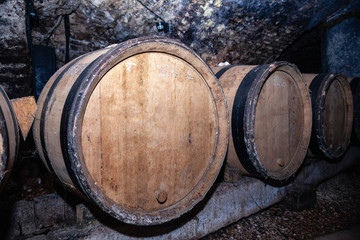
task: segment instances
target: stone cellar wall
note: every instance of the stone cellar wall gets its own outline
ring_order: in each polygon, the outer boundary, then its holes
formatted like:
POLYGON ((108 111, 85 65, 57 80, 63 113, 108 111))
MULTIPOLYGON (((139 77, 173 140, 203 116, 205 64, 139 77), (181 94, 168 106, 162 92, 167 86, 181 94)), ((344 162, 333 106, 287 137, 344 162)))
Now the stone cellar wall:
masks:
MULTIPOLYGON (((63 16, 69 14, 70 22, 70 59, 91 51, 132 38, 147 35, 162 35, 180 40, 196 51, 210 66, 214 66, 221 62, 227 61, 233 64, 260 64, 276 60, 280 54, 305 32, 323 22, 330 16, 346 6, 351 1, 341 0, 286 0, 282 1, 272 0, 248 0, 244 1, 224 0, 175 0, 171 1, 159 0, 141 0, 147 9, 137 0, 126 0, 122 1, 108 0, 75 0, 71 1, 57 0, 33 0, 33 7, 37 15, 31 22, 31 29, 32 45, 47 45, 55 48, 56 56, 56 68, 61 67, 65 62, 65 32, 63 16), (169 24, 169 33, 158 32, 155 25, 162 19, 169 24), (60 23, 50 35, 46 36, 59 20, 60 23)), ((29 95, 32 91, 32 72, 25 28, 25 1, 15 0, 0 1, 0 85, 4 88, 11 98, 29 95)))

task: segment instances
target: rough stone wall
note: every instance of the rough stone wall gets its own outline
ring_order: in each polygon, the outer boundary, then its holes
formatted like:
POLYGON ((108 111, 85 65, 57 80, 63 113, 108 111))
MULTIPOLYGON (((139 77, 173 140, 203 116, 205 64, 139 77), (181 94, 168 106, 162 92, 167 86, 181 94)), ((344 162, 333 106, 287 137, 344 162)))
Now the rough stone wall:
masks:
POLYGON ((326 32, 323 45, 324 45, 323 60, 323 68, 328 72, 332 72, 341 73, 347 76, 352 77, 360 77, 360 18, 352 18, 350 19, 346 19, 340 23, 331 28, 326 32))
MULTIPOLYGON (((157 31, 155 24, 159 19, 136 0, 115 1, 111 0, 82 0, 70 1, 72 4, 64 4, 59 0, 49 0, 47 1, 34 1, 35 7, 38 11, 40 20, 40 26, 34 29, 33 34, 35 43, 55 24, 57 16, 70 13, 71 31, 71 43, 70 58, 74 57, 84 53, 132 38, 147 35, 164 35, 178 39, 191 47, 197 52, 211 65, 224 61, 228 61, 232 63, 259 64, 275 60, 281 52, 310 27, 314 26, 347 4, 347 0, 326 1, 312 0, 286 0, 282 1, 272 0, 261 1, 257 0, 238 1, 228 0, 176 0, 172 1, 158 0, 142 0, 145 5, 163 19, 170 24, 170 32, 166 34, 157 31)), ((63 23, 51 38, 49 44, 56 47, 59 55, 59 65, 63 65, 63 54, 65 44, 63 23)))
MULTIPOLYGON (((68 5, 59 7, 59 0, 50 0, 41 2, 34 2, 37 11, 39 15, 39 26, 33 29, 33 40, 34 44, 38 44, 42 37, 55 23, 59 15, 65 13, 70 15, 71 32, 70 47, 70 59, 85 53, 133 38, 141 36, 152 35, 165 35, 157 32, 155 25, 157 17, 135 0, 114 1, 104 0, 106 1, 94 0, 78 0, 72 1, 72 6, 68 5)), ((51 37, 49 41, 49 45, 54 46, 57 51, 58 68, 64 64, 65 38, 64 26, 62 23, 51 37)), ((172 10, 176 10, 176 5, 180 5, 180 1, 170 1, 160 0, 148 5, 149 8, 155 9, 158 7, 167 11, 167 15, 161 18, 172 19, 176 15, 172 10)), ((167 37, 171 37, 169 33, 167 37)))
MULTIPOLYGON (((210 66, 214 66, 221 62, 227 61, 233 64, 260 64, 276 60, 282 52, 306 31, 324 21, 339 10, 347 6, 352 0, 205 0, 141 0, 154 14, 136 0, 74 0, 70 1, 60 0, 34 0, 34 7, 38 14, 38 23, 32 26, 32 32, 33 44, 53 46, 56 51, 57 69, 65 63, 65 33, 63 20, 49 37, 44 37, 63 15, 70 14, 70 60, 82 54, 136 37, 148 35, 162 35, 178 39, 188 45, 201 55, 210 66), (170 31, 166 33, 157 31, 155 25, 161 18, 170 24, 170 31)), ((7 87, 14 82, 24 89, 30 86, 29 62, 26 41, 24 13, 24 2, 17 0, 7 0, 0 2, 0 30, 6 32, 0 36, 0 50, 6 54, 0 57, 1 85, 7 87), (7 16, 10 12, 15 17, 7 16)))
POLYGON ((27 46, 25 30, 25 8, 24 1, 20 0, 14 0, 10 1, 6 1, 0 5, 0 84, 11 98, 15 98, 32 94, 31 93, 31 71, 29 54, 27 46))
POLYGON ((230 63, 253 64, 260 64, 273 61, 281 54, 281 52, 291 44, 307 30, 325 20, 327 16, 346 5, 348 1, 298 0, 286 0, 282 1, 272 0, 267 0, 263 1, 253 0, 236 1, 230 0, 213 0, 209 1, 193 1, 180 11, 179 16, 175 20, 174 24, 177 30, 174 34, 174 37, 182 39, 202 55, 207 62, 212 65, 222 61, 229 61, 230 63))
POLYGON ((306 32, 302 36, 283 51, 277 60, 282 61, 286 61, 291 62, 297 66, 299 70, 303 73, 318 73, 322 72, 321 61, 321 40, 323 33, 322 27, 318 27, 313 30, 306 32))

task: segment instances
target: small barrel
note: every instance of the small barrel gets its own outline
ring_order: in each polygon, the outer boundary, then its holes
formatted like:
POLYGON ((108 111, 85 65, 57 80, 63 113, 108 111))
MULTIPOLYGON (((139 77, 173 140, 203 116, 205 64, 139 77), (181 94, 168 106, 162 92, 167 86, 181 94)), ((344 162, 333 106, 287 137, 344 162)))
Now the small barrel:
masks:
POLYGON ((0 163, 0 192, 4 187, 6 182, 10 175, 11 171, 13 167, 18 154, 19 146, 19 129, 16 116, 8 97, 3 89, 0 86, 0 152, 1 156, 0 163))
POLYGON ((344 76, 337 74, 304 74, 304 78, 308 84, 311 95, 313 116, 313 126, 309 148, 310 152, 308 156, 323 157, 330 159, 336 159, 341 157, 346 151, 349 145, 351 138, 353 115, 353 100, 350 85, 344 76))
POLYGON ((199 56, 186 46, 177 41, 164 38, 144 38, 135 39, 81 56, 59 69, 49 81, 40 96, 34 126, 34 135, 36 144, 42 158, 49 170, 55 174, 61 182, 70 188, 81 193, 106 213, 126 223, 145 225, 159 224, 173 219, 188 211, 203 198, 215 181, 222 165, 226 152, 229 127, 226 102, 220 84, 211 70, 199 56))
POLYGON ((229 107, 232 111, 230 115, 231 129, 227 159, 228 165, 239 170, 243 173, 275 180, 285 180, 295 173, 305 158, 310 139, 312 119, 310 98, 307 87, 302 76, 296 66, 285 62, 274 62, 274 63, 257 66, 248 66, 236 65, 213 69, 223 88, 229 107))
POLYGON ((350 78, 352 79, 347 79, 349 80, 353 98, 353 124, 351 142, 354 144, 359 145, 360 143, 360 83, 360 78, 350 78))

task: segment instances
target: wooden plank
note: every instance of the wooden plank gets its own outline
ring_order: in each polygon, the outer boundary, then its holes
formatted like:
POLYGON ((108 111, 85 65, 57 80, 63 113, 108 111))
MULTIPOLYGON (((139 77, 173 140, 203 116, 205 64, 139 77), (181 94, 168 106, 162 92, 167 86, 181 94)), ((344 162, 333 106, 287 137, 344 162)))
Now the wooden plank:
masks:
MULTIPOLYGON (((294 94, 299 98, 299 93, 288 93, 289 85, 295 84, 289 75, 280 71, 276 71, 267 79, 260 93, 256 109, 255 128, 255 139, 260 160, 269 171, 280 171, 285 168, 292 159, 294 152, 290 153, 290 139, 294 137, 290 131, 289 113, 292 108, 297 108, 297 111, 302 111, 301 106, 289 106, 289 95, 294 94)), ((297 140, 294 144, 298 144, 297 140)))
POLYGON ((61 182, 71 187, 73 183, 67 171, 62 152, 60 134, 61 136, 61 119, 65 102, 71 88, 81 72, 93 61, 102 54, 108 51, 108 49, 103 49, 80 57, 70 62, 54 74, 45 86, 39 98, 38 105, 38 110, 36 114, 34 126, 34 137, 37 148, 41 153, 40 156, 45 164, 47 164, 44 152, 48 153, 47 156, 51 164, 52 169, 61 182), (42 146, 41 137, 44 139, 44 146, 42 146), (43 136, 40 135, 41 131, 43 132, 43 136))
POLYGON ((318 74, 303 74, 304 79, 308 87, 309 87, 312 81, 317 75, 318 74))
POLYGON ((33 96, 27 96, 29 97, 25 97, 16 99, 12 99, 11 102, 17 118, 24 141, 25 141, 33 123, 37 109, 37 107, 35 99, 33 96))
POLYGON ((201 76, 188 64, 176 57, 162 53, 143 53, 129 58, 115 66, 103 77, 89 100, 83 122, 83 149, 88 149, 84 155, 86 164, 90 173, 106 196, 118 204, 130 209, 142 209, 146 211, 158 210, 176 203, 188 195, 199 182, 207 170, 215 145, 216 123, 212 97, 201 76), (91 149, 101 149, 101 159, 98 152, 95 153, 91 149))
MULTIPOLYGON (((235 97, 239 86, 246 75, 256 66, 254 65, 243 65, 238 67, 234 66, 225 71, 219 78, 220 83, 223 89, 229 108, 229 119, 231 125, 232 117, 232 110, 234 102, 235 97)), ((246 170, 242 165, 240 161, 241 157, 238 157, 235 150, 232 133, 231 128, 230 129, 229 141, 228 152, 226 158, 226 162, 229 166, 239 170, 245 174, 249 174, 246 170)), ((223 67, 216 67, 211 69, 218 75, 219 71, 223 69, 223 67)))

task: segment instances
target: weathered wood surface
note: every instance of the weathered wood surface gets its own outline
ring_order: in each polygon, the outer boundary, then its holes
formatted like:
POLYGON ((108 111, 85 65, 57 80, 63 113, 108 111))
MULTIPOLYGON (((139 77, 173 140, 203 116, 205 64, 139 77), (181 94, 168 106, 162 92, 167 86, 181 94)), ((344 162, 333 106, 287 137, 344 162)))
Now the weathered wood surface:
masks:
POLYGON ((163 38, 140 38, 80 57, 59 70, 49 81, 39 99, 40 103, 35 122, 34 135, 43 160, 62 182, 73 189, 77 189, 104 211, 116 218, 129 223, 149 225, 168 221, 188 211, 203 198, 214 182, 220 170, 226 152, 228 137, 228 127, 227 108, 222 90, 215 76, 206 64, 189 48, 178 42, 163 38))
POLYGON ((5 186, 6 182, 10 175, 16 160, 19 148, 19 132, 18 123, 11 103, 9 99, 4 90, 0 86, 0 193, 4 186, 5 186))
POLYGON ((34 97, 32 96, 28 96, 30 97, 24 97, 15 99, 11 99, 11 102, 18 121, 19 126, 24 140, 26 139, 29 132, 32 126, 35 116, 35 114, 37 110, 37 105, 34 97))
POLYGON ((227 163, 232 167, 236 168, 245 173, 278 180, 285 180, 294 174, 301 164, 305 157, 310 139, 311 127, 311 103, 307 87, 301 75, 295 66, 284 62, 276 62, 270 65, 254 66, 237 65, 214 69, 223 89, 229 105, 231 122, 231 131, 227 163))
POLYGON ((353 120, 353 100, 350 85, 344 76, 336 74, 320 74, 316 75, 312 74, 309 75, 305 74, 304 75, 308 82, 312 100, 313 120, 313 127, 310 146, 310 151, 309 155, 334 159, 341 157, 346 151, 350 143, 353 120))

